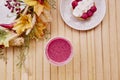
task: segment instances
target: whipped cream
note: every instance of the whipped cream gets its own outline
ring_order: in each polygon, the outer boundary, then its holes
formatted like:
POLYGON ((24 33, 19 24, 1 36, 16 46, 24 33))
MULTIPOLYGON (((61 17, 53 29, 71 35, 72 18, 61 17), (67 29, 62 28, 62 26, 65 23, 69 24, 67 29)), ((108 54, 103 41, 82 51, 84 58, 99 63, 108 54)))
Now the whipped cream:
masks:
POLYGON ((92 0, 85 0, 78 2, 78 4, 73 11, 73 15, 76 17, 81 17, 83 13, 88 11, 94 4, 94 1, 92 0))

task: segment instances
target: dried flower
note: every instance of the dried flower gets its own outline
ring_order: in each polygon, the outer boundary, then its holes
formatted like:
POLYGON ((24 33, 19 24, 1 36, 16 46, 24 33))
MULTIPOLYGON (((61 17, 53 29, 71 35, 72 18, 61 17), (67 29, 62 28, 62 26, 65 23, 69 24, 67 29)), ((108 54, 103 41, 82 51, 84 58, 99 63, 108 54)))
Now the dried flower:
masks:
POLYGON ((14 30, 18 33, 16 34, 21 34, 28 29, 32 28, 32 18, 30 14, 24 15, 21 14, 20 18, 19 18, 15 21, 16 23, 14 25, 13 30, 14 30))
POLYGON ((47 29, 45 22, 44 24, 38 16, 37 15, 37 19, 35 24, 30 34, 29 35, 30 38, 32 39, 36 38, 34 39, 39 39, 43 38, 43 37, 45 34, 44 30, 46 30, 46 27, 47 29))
POLYGON ((10 31, 4 28, 0 27, 0 45, 4 45, 4 47, 9 47, 9 41, 13 39, 19 35, 17 34, 12 31, 10 31))
MULTIPOLYGON (((17 13, 15 15, 17 14, 17 17, 14 23, 15 24, 0 24, 1 25, 0 28, 5 28, 5 32, 4 34, 1 30, 0 33, 0 45, 4 45, 4 47, 9 47, 9 45, 11 46, 16 45, 20 46, 20 55, 18 56, 19 60, 17 66, 21 67, 23 65, 26 58, 28 52, 27 52, 29 48, 29 44, 31 39, 39 39, 47 37, 46 34, 50 34, 49 33, 47 30, 47 25, 50 21, 51 23, 52 17, 51 19, 50 11, 51 7, 54 8, 55 8, 55 0, 6 0, 5 6, 13 13, 17 13), (21 9, 21 7, 24 3, 25 6, 24 5, 21 9), (26 8, 25 7, 26 5, 26 8), (12 45, 11 44, 12 42, 12 45)), ((3 54, 0 54, 0 56, 3 56, 3 54)))

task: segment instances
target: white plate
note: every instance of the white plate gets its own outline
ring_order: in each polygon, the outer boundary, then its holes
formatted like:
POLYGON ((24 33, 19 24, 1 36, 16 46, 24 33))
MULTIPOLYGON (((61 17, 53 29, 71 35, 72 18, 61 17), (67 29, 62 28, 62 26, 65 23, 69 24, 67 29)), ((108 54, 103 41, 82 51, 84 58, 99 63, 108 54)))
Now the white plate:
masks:
MULTIPOLYGON (((11 13, 11 11, 4 5, 6 4, 6 0, 0 0, 0 24, 8 24, 13 23, 17 15, 14 13, 15 14, 11 13)), ((25 5, 23 5, 22 4, 21 9, 24 9, 25 5)))
POLYGON ((95 0, 96 5, 97 9, 97 10, 91 18, 87 20, 83 21, 79 20, 72 15, 72 8, 71 4, 73 0, 61 0, 60 8, 60 12, 63 19, 67 25, 77 30, 89 30, 96 27, 99 23, 100 25, 100 23, 103 19, 105 15, 106 11, 106 7, 105 0, 95 0))

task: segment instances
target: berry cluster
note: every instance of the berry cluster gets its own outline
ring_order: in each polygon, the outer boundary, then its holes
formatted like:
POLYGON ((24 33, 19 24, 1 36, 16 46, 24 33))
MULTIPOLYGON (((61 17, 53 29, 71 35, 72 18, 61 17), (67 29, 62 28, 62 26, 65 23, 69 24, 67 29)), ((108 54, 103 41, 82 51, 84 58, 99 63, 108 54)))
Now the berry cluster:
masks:
POLYGON ((13 13, 15 12, 15 13, 19 14, 21 10, 20 6, 21 6, 20 2, 16 0, 6 0, 6 2, 5 6, 13 13))
MULTIPOLYGON (((93 15, 96 11, 97 9, 95 5, 93 5, 88 11, 83 13, 81 17, 83 19, 87 19, 93 15)), ((83 1, 81 0, 74 0, 72 3, 73 10, 78 4, 78 2, 83 1)))

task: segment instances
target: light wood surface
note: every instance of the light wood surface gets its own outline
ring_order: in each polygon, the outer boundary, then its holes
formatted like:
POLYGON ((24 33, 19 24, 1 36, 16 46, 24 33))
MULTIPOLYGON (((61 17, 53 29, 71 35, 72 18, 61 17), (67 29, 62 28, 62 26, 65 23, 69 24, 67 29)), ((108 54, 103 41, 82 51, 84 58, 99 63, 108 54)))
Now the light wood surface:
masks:
POLYGON ((106 15, 104 19, 96 28, 89 31, 79 31, 72 29, 65 24, 62 19, 61 20, 59 5, 60 7, 60 0, 56 0, 56 9, 51 10, 51 12, 53 19, 52 23, 48 26, 48 28, 51 33, 50 37, 61 36, 66 38, 70 40, 71 41, 74 48, 74 57, 70 63, 66 65, 61 67, 57 67, 50 64, 48 62, 44 53, 44 48, 48 40, 35 41, 31 41, 30 46, 29 53, 26 58, 25 65, 22 69, 18 69, 16 66, 18 60, 17 56, 19 55, 19 49, 17 48, 8 48, 4 51, 7 55, 7 63, 6 63, 2 60, 0 60, 0 80, 120 80, 120 4, 120 0, 106 0, 106 4, 107 8, 106 15))

